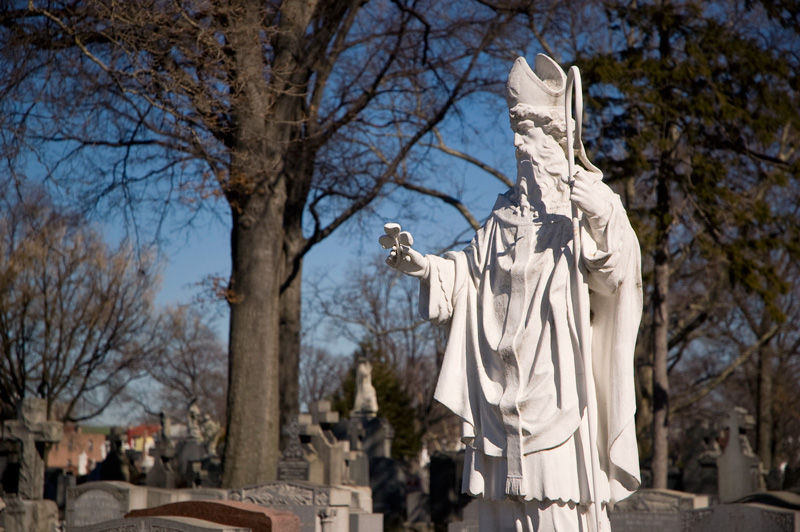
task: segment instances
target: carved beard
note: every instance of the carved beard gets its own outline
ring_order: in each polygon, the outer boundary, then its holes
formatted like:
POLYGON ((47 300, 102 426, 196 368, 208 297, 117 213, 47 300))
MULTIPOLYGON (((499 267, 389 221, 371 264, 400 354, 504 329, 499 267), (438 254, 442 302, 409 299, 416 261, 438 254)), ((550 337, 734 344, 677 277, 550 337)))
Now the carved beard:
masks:
POLYGON ((569 201, 569 187, 567 183, 568 165, 564 151, 558 142, 551 136, 543 132, 541 128, 533 127, 536 131, 531 131, 525 135, 528 141, 517 149, 517 182, 515 186, 515 199, 522 209, 525 216, 526 201, 534 210, 548 212, 547 206, 562 203, 569 201))

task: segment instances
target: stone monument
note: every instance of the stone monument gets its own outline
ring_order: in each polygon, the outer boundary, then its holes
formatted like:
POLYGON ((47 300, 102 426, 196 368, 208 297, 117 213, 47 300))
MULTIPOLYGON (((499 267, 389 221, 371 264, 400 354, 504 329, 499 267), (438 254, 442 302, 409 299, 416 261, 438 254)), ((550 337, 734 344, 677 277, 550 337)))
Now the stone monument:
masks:
POLYGON ((20 447, 19 456, 19 467, 17 496, 7 498, 6 504, 4 524, 6 532, 49 532, 58 520, 58 509, 55 502, 43 499, 45 467, 44 453, 46 444, 60 442, 63 432, 63 423, 47 420, 47 403, 45 399, 25 397, 19 402, 17 412, 18 416, 16 420, 5 421, 3 425, 2 439, 18 442, 20 447))
POLYGON ((529 531, 610 530, 606 507, 628 497, 641 484, 634 421, 633 351, 642 310, 641 253, 620 198, 602 180, 602 174, 588 159, 580 139, 582 104, 577 67, 566 74, 551 58, 539 54, 533 71, 523 57, 515 60, 505 87, 518 163, 516 186, 499 197, 488 219, 464 250, 443 256, 423 255, 412 248, 413 239, 396 224, 387 224, 379 243, 390 251, 387 264, 420 280, 420 313, 435 323, 449 323, 449 336, 435 397, 462 419, 462 440, 466 445, 462 491, 478 497, 481 531, 525 530, 529 531), (573 86, 575 97, 575 125, 571 119, 573 86))
POLYGON ((356 390, 354 406, 350 416, 361 416, 368 419, 376 417, 378 409, 377 396, 376 391, 372 383, 372 365, 367 359, 363 357, 359 359, 356 371, 356 390))
POLYGON ((176 450, 171 438, 171 420, 163 411, 160 415, 161 421, 161 431, 155 447, 150 451, 154 458, 154 465, 147 474, 146 483, 148 486, 172 489, 177 488, 177 475, 174 470, 174 461, 176 450))
POLYGON ((178 476, 178 485, 214 488, 219 487, 221 480, 221 460, 217 451, 217 446, 221 436, 221 428, 218 422, 201 411, 195 398, 189 404, 186 423, 188 435, 186 439, 176 444, 173 469, 178 476))
POLYGON ((756 492, 762 490, 760 461, 757 455, 753 452, 746 434, 746 430, 754 425, 754 420, 743 407, 734 407, 727 417, 727 442, 723 451, 716 459, 718 471, 718 485, 720 502, 729 503, 756 492))

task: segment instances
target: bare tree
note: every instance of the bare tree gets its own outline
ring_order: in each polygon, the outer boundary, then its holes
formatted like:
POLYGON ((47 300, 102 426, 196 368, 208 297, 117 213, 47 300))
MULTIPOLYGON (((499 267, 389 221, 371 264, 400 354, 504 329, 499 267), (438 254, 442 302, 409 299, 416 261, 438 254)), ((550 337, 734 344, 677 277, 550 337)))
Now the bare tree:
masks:
POLYGON ((329 399, 340 388, 347 369, 349 359, 331 354, 328 350, 318 347, 311 347, 301 349, 299 382, 300 394, 300 403, 308 408, 311 402, 329 399))
POLYGON ((150 258, 139 256, 125 243, 112 250, 80 216, 55 209, 42 195, 19 195, 9 186, 0 193, 0 304, 0 406, 5 414, 12 413, 17 400, 29 394, 47 399, 49 415, 65 420, 83 421, 102 413, 131 381, 141 375, 144 362, 152 350, 152 300, 157 281, 155 266, 150 258))
POLYGON ((225 406, 227 379, 227 353, 205 316, 195 308, 188 306, 168 307, 162 311, 154 336, 157 348, 151 355, 145 367, 145 371, 149 379, 144 390, 140 389, 138 395, 148 399, 137 399, 149 414, 156 415, 163 411, 174 417, 185 418, 187 406, 196 399, 203 411, 221 422, 225 420, 225 406))
POLYGON ((326 301, 320 303, 336 334, 343 335, 362 347, 360 351, 363 355, 380 357, 379 362, 391 372, 414 412, 414 431, 433 448, 451 448, 458 438, 452 439, 454 417, 440 404, 432 399, 444 352, 445 330, 421 319, 418 310, 418 281, 386 267, 382 257, 376 257, 369 265, 363 266, 326 301))
POLYGON ((25 149, 35 151, 48 178, 103 205, 123 208, 133 218, 145 211, 132 208, 146 204, 162 214, 178 203, 214 197, 224 198, 231 218, 232 271, 227 293, 230 306, 228 423, 224 485, 238 486, 274 478, 280 418, 297 410, 301 259, 309 249, 390 189, 389 184, 420 180, 411 163, 422 142, 472 93, 497 87, 509 61, 491 62, 490 57, 512 58, 512 52, 524 48, 509 26, 515 17, 469 0, 457 2, 382 0, 260 2, 255 0, 116 3, 110 0, 74 0, 59 2, 8 2, 0 15, 4 78, 1 87, 6 130, 24 131, 25 149), (71 180, 70 167, 79 165, 96 171, 71 180))

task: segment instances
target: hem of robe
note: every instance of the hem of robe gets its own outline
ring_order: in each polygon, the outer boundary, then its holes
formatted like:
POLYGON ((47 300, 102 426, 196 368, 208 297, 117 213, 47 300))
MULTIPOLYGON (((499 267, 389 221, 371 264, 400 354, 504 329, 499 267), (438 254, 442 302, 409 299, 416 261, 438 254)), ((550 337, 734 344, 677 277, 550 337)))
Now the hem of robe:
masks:
MULTIPOLYGON (((589 505, 597 499, 592 495, 591 478, 591 461, 589 451, 581 442, 588 441, 588 420, 584 417, 578 430, 559 446, 526 454, 522 458, 524 473, 522 480, 522 496, 510 497, 506 492, 508 465, 505 457, 497 457, 488 455, 470 445, 466 446, 462 491, 472 496, 496 501, 511 500, 549 502, 564 504, 589 505)), ((601 506, 605 507, 609 500, 609 485, 607 475, 601 471, 601 477, 599 482, 601 506)))
POLYGON ((599 517, 601 531, 597 530, 592 506, 585 507, 571 503, 560 503, 552 501, 516 501, 512 500, 498 501, 491 501, 483 499, 478 499, 478 517, 479 529, 494 532, 592 532, 609 531, 611 527, 607 512, 604 507, 599 517))

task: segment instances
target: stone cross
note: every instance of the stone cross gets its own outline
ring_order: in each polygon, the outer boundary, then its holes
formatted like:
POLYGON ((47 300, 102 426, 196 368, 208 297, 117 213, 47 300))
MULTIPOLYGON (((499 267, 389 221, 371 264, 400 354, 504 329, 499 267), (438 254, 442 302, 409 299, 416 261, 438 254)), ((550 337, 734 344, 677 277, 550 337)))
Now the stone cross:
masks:
POLYGON ((20 472, 18 494, 21 498, 29 500, 39 500, 43 499, 45 465, 44 456, 45 444, 58 442, 62 440, 63 426, 62 422, 47 421, 47 403, 45 399, 27 397, 22 399, 18 405, 18 419, 4 421, 2 439, 20 442, 21 447, 20 460, 20 472))
POLYGON ((733 502, 745 496, 760 490, 760 460, 753 452, 743 431, 753 426, 754 422, 746 410, 736 406, 730 413, 727 420, 728 430, 728 441, 722 454, 716 459, 718 468, 718 484, 720 501, 724 503, 733 502))

